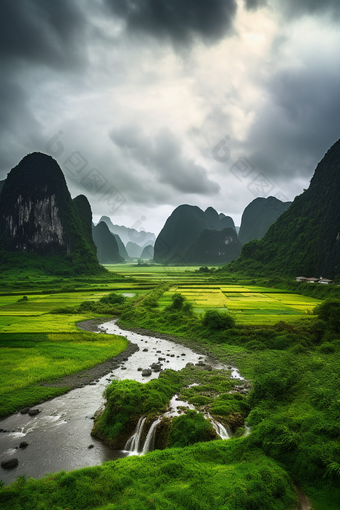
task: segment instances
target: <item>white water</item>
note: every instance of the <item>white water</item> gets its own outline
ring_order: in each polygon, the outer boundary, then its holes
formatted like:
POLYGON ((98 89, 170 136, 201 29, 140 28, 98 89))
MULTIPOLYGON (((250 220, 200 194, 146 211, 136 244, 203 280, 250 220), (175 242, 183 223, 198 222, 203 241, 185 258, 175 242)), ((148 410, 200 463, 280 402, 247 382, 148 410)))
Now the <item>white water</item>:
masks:
POLYGON ((141 437, 142 437, 144 425, 146 420, 146 417, 141 417, 138 422, 134 434, 130 437, 125 446, 125 450, 128 451, 138 454, 140 450, 141 437))
POLYGON ((207 415, 209 420, 210 420, 214 429, 219 437, 224 440, 229 439, 230 439, 230 435, 224 425, 219 422, 215 419, 208 413, 207 415))
POLYGON ((149 452, 154 450, 155 443, 156 431, 158 425, 161 421, 162 417, 160 417, 154 422, 153 422, 149 430, 143 447, 142 454, 145 454, 149 452))

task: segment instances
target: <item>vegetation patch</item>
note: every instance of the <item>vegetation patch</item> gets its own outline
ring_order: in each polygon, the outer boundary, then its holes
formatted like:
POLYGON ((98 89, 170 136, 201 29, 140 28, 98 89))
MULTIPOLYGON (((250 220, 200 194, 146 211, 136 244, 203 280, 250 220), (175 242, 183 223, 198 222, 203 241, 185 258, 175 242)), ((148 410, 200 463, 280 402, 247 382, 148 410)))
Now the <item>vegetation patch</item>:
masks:
POLYGON ((0 489, 0 502, 2 510, 44 508, 79 510, 153 509, 218 510, 222 509, 235 510, 284 510, 292 507, 296 501, 296 494, 290 478, 280 466, 257 449, 250 449, 246 439, 200 443, 184 448, 176 448, 163 451, 156 451, 142 457, 135 456, 68 473, 62 472, 56 475, 50 475, 40 480, 19 480, 8 488, 0 489))
POLYGON ((126 348, 128 344, 127 340, 121 336, 90 333, 79 333, 57 333, 52 334, 44 333, 35 334, 29 333, 0 333, 0 416, 3 417, 17 410, 26 405, 33 405, 43 398, 49 398, 64 392, 69 388, 60 389, 39 387, 39 382, 60 378, 94 366, 118 354, 126 348))

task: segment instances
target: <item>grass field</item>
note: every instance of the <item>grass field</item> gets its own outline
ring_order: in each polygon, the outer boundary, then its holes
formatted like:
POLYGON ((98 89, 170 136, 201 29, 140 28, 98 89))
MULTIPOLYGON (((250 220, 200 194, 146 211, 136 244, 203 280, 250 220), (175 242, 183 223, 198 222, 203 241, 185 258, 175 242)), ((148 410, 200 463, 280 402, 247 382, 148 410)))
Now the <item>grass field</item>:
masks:
MULTIPOLYGON (((54 309, 66 306, 76 306, 87 300, 97 301, 102 297, 108 294, 110 290, 94 292, 84 292, 31 294, 24 300, 19 296, 0 296, 0 416, 5 416, 27 405, 32 405, 43 399, 50 398, 65 392, 68 388, 58 389, 38 385, 43 380, 50 380, 63 377, 94 366, 118 354, 127 347, 128 343, 124 338, 83 332, 75 325, 78 322, 96 317, 104 318, 91 312, 80 314, 49 314, 54 309)), ((130 287, 123 287, 116 293, 128 293, 130 287)), ((148 292, 137 289, 132 294, 148 292)))
POLYGON ((212 309, 229 312, 234 315, 237 324, 253 325, 257 325, 261 324, 266 325, 274 324, 282 320, 288 322, 292 322, 303 319, 310 318, 310 313, 313 309, 320 301, 313 298, 285 292, 280 290, 257 287, 236 285, 224 285, 220 286, 211 284, 204 286, 195 285, 187 286, 178 285, 171 287, 169 291, 164 293, 158 303, 160 310, 171 303, 171 297, 177 292, 185 296, 192 304, 196 313, 203 313, 207 310, 212 309))
POLYGON ((23 406, 35 403, 42 398, 47 398, 65 392, 65 387, 63 390, 39 386, 40 381, 55 379, 89 368, 118 354, 127 347, 127 340, 122 337, 111 335, 78 332, 74 333, 20 333, 0 334, 0 346, 1 350, 0 367, 0 417, 8 415, 23 406))
POLYGON ((84 301, 89 300, 97 302, 101 298, 113 290, 118 294, 132 293, 138 295, 148 292, 148 290, 142 290, 138 287, 130 285, 127 287, 119 287, 119 289, 111 288, 107 290, 72 292, 67 293, 39 294, 31 294, 27 296, 27 300, 22 300, 22 296, 0 296, 0 322, 2 317, 21 316, 40 316, 49 312, 54 309, 66 306, 70 307, 79 305, 84 301))

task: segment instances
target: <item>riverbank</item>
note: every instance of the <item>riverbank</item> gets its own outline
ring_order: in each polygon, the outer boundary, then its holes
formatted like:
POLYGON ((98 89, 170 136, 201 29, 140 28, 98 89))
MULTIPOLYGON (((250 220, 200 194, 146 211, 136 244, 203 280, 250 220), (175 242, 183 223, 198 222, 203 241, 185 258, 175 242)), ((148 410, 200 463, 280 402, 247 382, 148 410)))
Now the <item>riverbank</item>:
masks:
MULTIPOLYGON (((115 369, 119 367, 122 362, 126 361, 133 354, 139 350, 138 346, 129 341, 129 343, 126 349, 117 355, 110 358, 104 362, 100 363, 89 369, 80 371, 74 374, 68 375, 59 380, 46 381, 41 383, 42 386, 57 388, 67 387, 68 391, 77 388, 81 388, 87 385, 96 383, 94 382, 111 372, 115 369)), ((76 323, 76 326, 84 331, 96 333, 103 333, 103 331, 98 328, 99 325, 112 320, 112 318, 107 318, 103 319, 93 319, 76 323)))
MULTIPOLYGON (((202 344, 195 340, 160 332, 155 331, 138 327, 128 326, 122 321, 118 319, 117 325, 123 330, 131 332, 145 336, 155 337, 173 342, 179 345, 183 345, 190 348, 194 352, 200 355, 205 356, 208 363, 215 364, 221 361, 221 360, 211 354, 209 347, 202 344)), ((228 368, 234 368, 229 366, 228 368)))
MULTIPOLYGON (((54 398, 74 388, 90 384, 99 377, 109 371, 112 363, 119 363, 125 357, 134 352, 135 347, 129 345, 128 341, 122 336, 99 334, 79 329, 75 332, 13 333, 0 333, 1 356, 0 361, 0 418, 4 418, 20 410, 25 407, 29 407, 54 398)), ((104 320, 99 318, 97 324, 104 320)))

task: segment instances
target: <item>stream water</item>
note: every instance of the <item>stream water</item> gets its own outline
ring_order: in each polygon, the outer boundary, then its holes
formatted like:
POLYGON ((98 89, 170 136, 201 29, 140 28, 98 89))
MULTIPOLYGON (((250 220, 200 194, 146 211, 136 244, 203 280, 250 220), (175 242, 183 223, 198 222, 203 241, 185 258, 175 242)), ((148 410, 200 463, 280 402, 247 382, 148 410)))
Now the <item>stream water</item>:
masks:
MULTIPOLYGON (((112 379, 133 379, 140 382, 145 382, 160 375, 152 370, 152 375, 144 378, 138 368, 147 369, 161 357, 165 361, 161 361, 163 368, 181 370, 188 363, 204 362, 206 358, 186 347, 167 340, 146 336, 120 329, 114 321, 104 323, 100 328, 110 334, 122 335, 139 346, 139 350, 133 354, 117 368, 98 380, 96 384, 73 390, 66 394, 36 406, 42 411, 36 416, 17 413, 0 421, 0 462, 16 456, 20 464, 15 469, 7 470, 0 468, 0 478, 7 484, 11 483, 20 475, 36 478, 62 470, 68 471, 89 466, 99 465, 105 461, 117 459, 131 454, 131 452, 113 450, 103 443, 90 436, 94 414, 103 403, 103 391, 112 379), (19 448, 20 443, 25 441, 29 444, 26 448, 19 448)), ((237 370, 233 368, 232 377, 243 380, 237 370)), ((209 364, 216 368, 226 368, 220 364, 213 364, 209 359, 209 364)), ((175 401, 169 404, 175 406, 175 401)))

